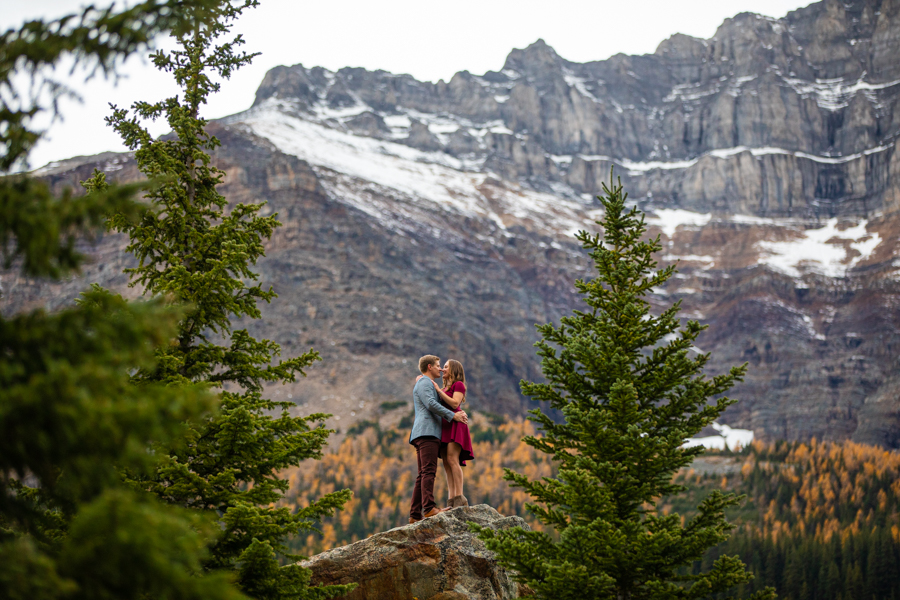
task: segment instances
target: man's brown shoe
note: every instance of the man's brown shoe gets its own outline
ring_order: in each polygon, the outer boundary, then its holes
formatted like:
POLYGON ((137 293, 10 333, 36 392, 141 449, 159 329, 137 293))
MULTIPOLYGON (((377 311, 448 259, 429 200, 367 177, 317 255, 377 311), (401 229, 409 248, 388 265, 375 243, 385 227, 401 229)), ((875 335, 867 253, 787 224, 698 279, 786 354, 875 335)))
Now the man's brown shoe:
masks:
POLYGON ((428 518, 434 516, 443 512, 442 510, 436 507, 433 507, 432 509, 427 512, 423 515, 423 518, 428 518))
POLYGON ((422 520, 420 519, 418 519, 411 517, 409 519, 409 524, 413 524, 418 522, 422 520))

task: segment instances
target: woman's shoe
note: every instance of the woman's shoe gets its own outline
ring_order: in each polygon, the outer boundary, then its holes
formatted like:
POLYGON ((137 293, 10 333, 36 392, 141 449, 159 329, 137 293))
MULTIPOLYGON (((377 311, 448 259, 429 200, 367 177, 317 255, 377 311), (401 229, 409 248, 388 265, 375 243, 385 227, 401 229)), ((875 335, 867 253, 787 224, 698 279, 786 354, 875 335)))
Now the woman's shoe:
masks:
POLYGON ((459 495, 461 496, 457 496, 457 501, 455 506, 460 507, 468 507, 469 505, 467 498, 463 495, 459 495))

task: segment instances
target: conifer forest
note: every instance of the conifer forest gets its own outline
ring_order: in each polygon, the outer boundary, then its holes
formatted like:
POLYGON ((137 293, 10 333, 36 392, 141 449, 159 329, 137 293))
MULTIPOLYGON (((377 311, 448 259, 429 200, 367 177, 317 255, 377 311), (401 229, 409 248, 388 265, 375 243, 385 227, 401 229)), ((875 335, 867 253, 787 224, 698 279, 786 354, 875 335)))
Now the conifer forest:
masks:
MULTIPOLYGON (((675 479, 690 487, 682 499, 660 499, 658 508, 663 515, 674 511, 687 518, 703 496, 713 489, 732 491, 746 497, 727 514, 737 528, 729 539, 709 552, 697 567, 708 566, 721 554, 737 554, 757 577, 740 589, 739 596, 767 586, 775 587, 779 597, 799 600, 865 598, 897 598, 900 593, 897 566, 900 562, 900 455, 880 448, 849 442, 811 442, 807 443, 757 442, 736 452, 706 451, 700 464, 680 471, 675 479)), ((401 521, 408 507, 405 493, 416 473, 409 461, 403 430, 381 430, 376 423, 365 423, 352 430, 337 449, 326 453, 321 461, 304 464, 290 475, 291 487, 284 502, 302 507, 319 495, 344 488, 354 490, 354 497, 338 515, 321 523, 321 533, 294 540, 296 550, 305 555, 365 538, 371 532, 387 529, 401 521)), ((509 487, 503 477, 503 468, 510 468, 535 477, 551 477, 555 471, 552 462, 520 441, 535 430, 530 422, 491 422, 484 416, 474 431, 478 469, 466 469, 466 487, 471 504, 488 503, 504 514, 528 515, 523 506, 529 499, 524 492, 509 487)), ((446 487, 437 482, 436 495, 445 494, 446 487)), ((526 516, 532 526, 540 524, 526 516)))

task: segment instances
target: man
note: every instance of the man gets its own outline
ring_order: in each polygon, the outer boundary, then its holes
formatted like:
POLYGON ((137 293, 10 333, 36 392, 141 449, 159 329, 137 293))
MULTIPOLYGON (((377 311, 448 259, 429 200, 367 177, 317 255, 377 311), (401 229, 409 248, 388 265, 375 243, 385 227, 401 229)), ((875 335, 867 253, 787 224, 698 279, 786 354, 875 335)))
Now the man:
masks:
POLYGON ((433 490, 439 451, 442 425, 441 420, 468 422, 466 413, 462 411, 454 412, 441 404, 434 383, 435 379, 442 376, 439 358, 433 355, 426 355, 419 359, 419 370, 424 376, 417 381, 413 391, 415 418, 408 443, 415 445, 418 464, 418 471, 411 504, 409 522, 414 523, 442 512, 435 505, 433 490))

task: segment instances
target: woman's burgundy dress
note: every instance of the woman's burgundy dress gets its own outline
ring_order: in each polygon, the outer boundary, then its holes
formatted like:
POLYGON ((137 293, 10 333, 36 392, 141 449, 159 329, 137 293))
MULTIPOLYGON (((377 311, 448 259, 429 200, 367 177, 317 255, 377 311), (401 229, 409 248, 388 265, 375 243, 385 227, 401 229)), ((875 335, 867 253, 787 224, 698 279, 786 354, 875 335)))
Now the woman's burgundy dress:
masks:
MULTIPOLYGON (((442 419, 441 454, 445 451, 445 444, 452 442, 456 442, 461 446, 460 461, 460 466, 466 466, 465 460, 474 460, 473 448, 468 425, 457 421, 447 422, 442 419)), ((465 394, 466 388, 463 382, 459 381, 453 383, 450 387, 443 390, 451 399, 456 391, 465 394)), ((457 412, 462 409, 458 407, 453 411, 457 412)))

